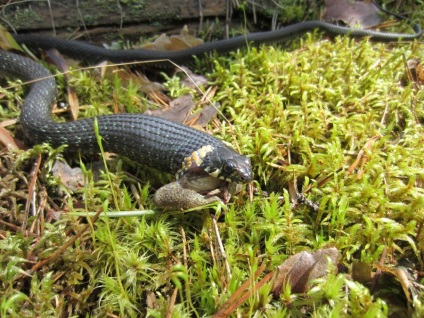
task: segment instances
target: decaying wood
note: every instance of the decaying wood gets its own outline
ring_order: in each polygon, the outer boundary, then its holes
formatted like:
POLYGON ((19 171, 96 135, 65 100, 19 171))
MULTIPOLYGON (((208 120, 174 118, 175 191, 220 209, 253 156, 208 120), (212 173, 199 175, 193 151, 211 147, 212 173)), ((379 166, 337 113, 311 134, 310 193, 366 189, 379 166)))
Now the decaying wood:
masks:
POLYGON ((107 0, 100 1, 76 0, 48 1, 20 1, 12 0, 0 7, 2 24, 10 29, 20 32, 44 32, 48 34, 63 33, 82 33, 90 35, 108 34, 121 35, 131 34, 138 35, 153 33, 159 33, 165 30, 180 29, 182 25, 193 23, 198 24, 209 17, 225 17, 226 0, 210 0, 206 1, 198 0, 120 0, 113 1, 107 0))

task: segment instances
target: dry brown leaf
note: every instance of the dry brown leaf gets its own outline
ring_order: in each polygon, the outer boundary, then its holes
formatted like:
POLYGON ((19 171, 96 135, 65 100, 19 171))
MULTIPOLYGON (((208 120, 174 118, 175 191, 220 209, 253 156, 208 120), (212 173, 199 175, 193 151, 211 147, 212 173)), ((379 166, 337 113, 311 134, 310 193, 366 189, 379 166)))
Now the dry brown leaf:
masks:
POLYGON ((130 70, 128 67, 118 66, 105 62, 107 63, 102 63, 96 66, 100 69, 101 76, 108 78, 113 79, 113 75, 117 77, 125 84, 131 81, 138 86, 138 90, 147 94, 157 92, 161 92, 166 91, 166 87, 162 83, 152 81, 143 74, 135 70, 130 70))
POLYGON ((187 125, 193 127, 195 126, 204 127, 215 117, 218 111, 220 104, 209 105, 194 114, 190 115, 195 106, 194 102, 191 95, 185 95, 172 100, 174 101, 169 102, 169 106, 163 109, 157 110, 149 110, 144 113, 148 115, 153 115, 159 117, 178 123, 187 125))
POLYGON ((4 50, 14 50, 23 51, 21 47, 20 46, 9 32, 1 25, 0 26, 0 48, 4 50))
POLYGON ((84 185, 84 175, 80 167, 72 168, 66 163, 61 161, 56 161, 52 168, 52 175, 60 180, 61 184, 71 191, 74 192, 83 187, 84 185))
POLYGON ((191 126, 197 126, 204 127, 215 118, 217 114, 220 107, 220 103, 215 103, 204 107, 201 111, 194 114, 189 117, 185 122, 191 126))
POLYGON ((138 48, 150 50, 168 50, 166 49, 170 46, 171 42, 168 36, 164 33, 162 34, 152 42, 144 44, 138 47, 138 46, 134 48, 138 48))
POLYGON ((195 105, 191 95, 185 95, 175 99, 169 103, 169 107, 159 110, 146 111, 145 114, 152 115, 166 119, 180 124, 184 123, 189 113, 191 112, 195 105))
POLYGON ((25 149, 25 147, 22 143, 17 140, 16 140, 11 136, 9 131, 1 126, 0 127, 0 144, 4 145, 6 148, 10 150, 25 149))
POLYGON ((192 89, 197 89, 202 86, 204 87, 208 84, 208 80, 205 76, 196 74, 186 67, 185 68, 184 66, 179 68, 179 70, 184 72, 186 76, 180 81, 182 85, 192 89))
POLYGON ((328 21, 342 21, 351 27, 356 27, 360 26, 363 28, 368 28, 376 26, 380 23, 380 18, 378 15, 379 9, 371 2, 364 2, 358 1, 352 2, 348 0, 325 0, 325 12, 323 18, 328 21))
POLYGON ((179 35, 167 36, 166 34, 162 34, 154 41, 140 46, 139 48, 152 50, 173 51, 181 50, 196 46, 201 44, 204 42, 200 39, 192 36, 189 33, 187 26, 184 26, 179 35))
POLYGON ((340 258, 340 254, 336 248, 332 247, 332 248, 321 249, 311 253, 304 251, 290 257, 280 265, 277 268, 274 274, 272 292, 276 298, 279 296, 283 288, 287 284, 289 284, 293 293, 302 293, 307 291, 309 287, 309 283, 313 280, 327 275, 328 271, 328 265, 329 259, 335 266, 340 258))
POLYGON ((413 58, 407 61, 407 68, 409 76, 409 81, 412 81, 421 85, 423 85, 424 83, 424 71, 423 67, 421 63, 421 59, 417 58, 413 58))
POLYGON ((50 49, 45 52, 49 58, 58 68, 63 74, 67 84, 66 88, 67 90, 67 95, 69 107, 69 112, 70 110, 72 120, 77 120, 79 112, 79 102, 78 97, 74 88, 69 83, 70 77, 68 72, 69 70, 69 65, 63 57, 56 49, 50 49))
POLYGON ((375 262, 373 266, 378 269, 385 274, 390 274, 394 276, 398 280, 401 285, 402 289, 407 300, 409 305, 412 306, 414 297, 417 296, 418 293, 414 285, 414 280, 408 272, 407 269, 401 266, 391 267, 375 262))

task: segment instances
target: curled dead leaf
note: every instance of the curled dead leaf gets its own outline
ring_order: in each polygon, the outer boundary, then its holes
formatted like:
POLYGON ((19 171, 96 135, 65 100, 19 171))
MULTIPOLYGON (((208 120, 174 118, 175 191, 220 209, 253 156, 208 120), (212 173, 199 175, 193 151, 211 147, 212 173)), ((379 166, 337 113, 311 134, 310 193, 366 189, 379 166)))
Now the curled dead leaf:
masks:
POLYGON ((178 69, 186 75, 181 79, 181 84, 186 87, 193 89, 199 89, 200 86, 205 86, 207 85, 209 81, 204 75, 200 75, 193 72, 189 69, 189 68, 182 66, 178 69))
POLYGON ((289 284, 293 293, 302 293, 308 290, 310 282, 313 280, 327 275, 329 267, 329 262, 333 263, 335 268, 341 255, 336 248, 332 247, 330 248, 320 249, 312 253, 304 251, 290 257, 280 265, 277 268, 274 274, 272 292, 276 298, 279 296, 283 288, 287 284, 289 284))
MULTIPOLYGON (((375 262, 373 266, 382 272, 383 275, 392 275, 400 284, 403 292, 407 301, 407 305, 412 308, 413 306, 413 301, 418 295, 420 293, 424 292, 424 286, 416 282, 417 278, 414 277, 414 273, 411 273, 411 268, 408 268, 399 264, 396 266, 389 266, 375 262)), ((380 284, 376 286, 375 292, 380 290, 384 288, 380 284)))
POLYGON ((368 28, 376 26, 380 23, 380 18, 378 15, 379 9, 370 1, 354 1, 354 2, 347 0, 325 0, 325 12, 323 18, 328 21, 342 21, 351 27, 359 26, 363 28, 368 28))
POLYGON ((70 191, 74 192, 83 187, 84 183, 84 176, 82 171, 80 167, 73 168, 69 166, 66 162, 56 161, 52 168, 52 175, 58 179, 62 185, 66 187, 70 191))
POLYGON ((150 43, 145 44, 139 47, 143 49, 172 51, 181 50, 196 46, 201 44, 204 42, 200 39, 189 35, 189 32, 187 26, 184 26, 179 35, 167 36, 166 34, 162 34, 154 41, 150 43))
POLYGON ((0 127, 0 144, 6 147, 7 149, 12 150, 25 149, 25 146, 20 142, 11 136, 10 132, 6 129, 1 126, 0 127))

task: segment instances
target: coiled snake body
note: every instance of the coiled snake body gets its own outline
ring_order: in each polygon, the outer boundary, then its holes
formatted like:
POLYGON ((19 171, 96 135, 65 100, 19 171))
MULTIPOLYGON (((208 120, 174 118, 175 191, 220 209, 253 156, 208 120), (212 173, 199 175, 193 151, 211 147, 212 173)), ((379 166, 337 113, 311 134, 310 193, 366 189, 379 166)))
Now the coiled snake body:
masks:
MULTIPOLYGON (((222 187, 227 187, 229 183, 245 183, 253 178, 250 161, 247 157, 239 154, 220 140, 203 132, 156 117, 137 114, 116 114, 96 117, 105 150, 122 154, 140 162, 167 172, 175 173, 185 181, 170 187, 172 191, 181 191, 181 186, 193 192, 182 194, 188 201, 180 205, 176 202, 159 204, 165 206, 186 208, 209 202, 199 198, 192 200, 192 196, 222 187)), ((417 38, 422 34, 419 25, 414 25, 415 34, 382 33, 373 31, 355 30, 319 21, 307 21, 275 31, 255 33, 226 40, 212 42, 181 51, 167 52, 143 50, 108 50, 85 43, 33 35, 13 35, 18 42, 32 48, 50 49, 55 48, 66 55, 93 63, 107 60, 113 62, 128 62, 154 60, 168 60, 180 64, 188 63, 195 57, 200 57, 207 52, 212 51, 223 53, 242 47, 251 42, 260 43, 279 41, 317 28, 333 35, 341 35, 346 34, 352 37, 360 37, 367 36, 377 41, 411 40, 417 38)), ((0 72, 8 76, 19 78, 25 81, 34 81, 25 100, 21 114, 20 121, 27 136, 36 143, 47 142, 55 146, 67 144, 70 149, 93 152, 99 150, 94 130, 94 119, 90 118, 66 123, 55 123, 51 117, 51 109, 56 97, 56 85, 49 72, 42 66, 27 58, 8 52, 0 50, 0 72)), ((164 200, 182 200, 166 193, 164 200)))

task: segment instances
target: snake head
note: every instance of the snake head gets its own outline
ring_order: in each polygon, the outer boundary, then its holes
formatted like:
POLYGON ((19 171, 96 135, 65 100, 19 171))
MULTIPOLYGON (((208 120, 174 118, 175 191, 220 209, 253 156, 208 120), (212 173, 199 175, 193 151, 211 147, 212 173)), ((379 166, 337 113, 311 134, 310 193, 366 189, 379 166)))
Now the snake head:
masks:
POLYGON ((211 175, 215 176, 220 179, 228 181, 228 182, 245 183, 249 182, 253 180, 253 175, 251 163, 250 158, 247 157, 236 152, 229 147, 218 147, 215 153, 211 154, 210 158, 212 165, 203 169, 211 175), (214 168, 219 167, 218 170, 214 168))
POLYGON ((253 174, 250 159, 247 157, 238 153, 230 147, 224 144, 216 146, 207 145, 192 153, 189 157, 185 158, 182 169, 178 172, 177 177, 178 179, 188 172, 206 172, 211 176, 228 182, 243 183, 250 182, 253 178, 253 174))

